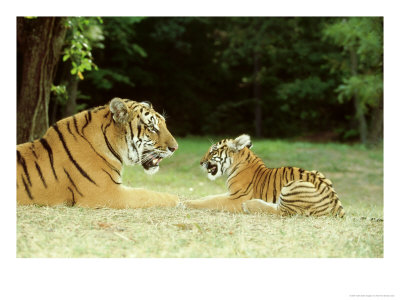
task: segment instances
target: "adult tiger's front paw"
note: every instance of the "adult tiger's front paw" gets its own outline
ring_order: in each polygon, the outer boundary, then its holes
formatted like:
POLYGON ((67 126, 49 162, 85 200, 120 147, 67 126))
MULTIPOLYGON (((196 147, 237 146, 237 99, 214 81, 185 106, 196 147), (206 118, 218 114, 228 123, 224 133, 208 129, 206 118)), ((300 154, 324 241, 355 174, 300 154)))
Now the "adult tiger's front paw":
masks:
POLYGON ((251 213, 247 206, 248 205, 244 202, 243 204, 242 202, 242 209, 245 214, 250 214, 251 213))
POLYGON ((179 205, 180 201, 179 197, 178 196, 174 194, 164 193, 160 193, 158 197, 159 201, 159 206, 168 207, 176 207, 179 205))

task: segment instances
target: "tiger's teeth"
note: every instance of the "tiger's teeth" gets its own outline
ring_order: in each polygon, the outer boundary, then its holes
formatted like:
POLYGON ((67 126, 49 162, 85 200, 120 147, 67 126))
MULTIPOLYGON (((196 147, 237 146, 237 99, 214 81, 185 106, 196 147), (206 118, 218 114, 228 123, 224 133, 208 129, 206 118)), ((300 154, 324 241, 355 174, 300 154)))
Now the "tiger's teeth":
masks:
POLYGON ((208 168, 208 173, 212 173, 216 168, 217 167, 213 167, 209 169, 208 168))
POLYGON ((158 161, 158 159, 153 159, 152 161, 153 165, 156 165, 158 161))

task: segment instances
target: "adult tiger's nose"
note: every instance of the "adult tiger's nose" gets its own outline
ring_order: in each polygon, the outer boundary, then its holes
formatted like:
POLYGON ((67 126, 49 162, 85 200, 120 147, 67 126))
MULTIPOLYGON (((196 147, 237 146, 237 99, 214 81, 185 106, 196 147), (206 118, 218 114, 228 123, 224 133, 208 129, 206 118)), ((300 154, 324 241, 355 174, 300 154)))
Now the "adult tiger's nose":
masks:
POLYGON ((172 152, 176 151, 178 148, 178 146, 174 147, 168 147, 168 149, 172 152))

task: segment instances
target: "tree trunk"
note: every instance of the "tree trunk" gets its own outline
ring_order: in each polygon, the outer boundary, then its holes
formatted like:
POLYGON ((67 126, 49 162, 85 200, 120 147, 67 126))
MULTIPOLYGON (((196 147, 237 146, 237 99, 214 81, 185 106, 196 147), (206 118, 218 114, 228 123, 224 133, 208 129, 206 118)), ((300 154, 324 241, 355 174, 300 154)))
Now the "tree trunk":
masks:
POLYGON ((372 112, 372 116, 370 126, 370 130, 368 138, 370 144, 376 144, 383 140, 383 100, 382 96, 379 100, 379 101, 377 106, 373 108, 372 112))
POLYGON ((254 122, 255 126, 255 133, 256 137, 261 137, 262 135, 262 116, 261 95, 261 85, 258 78, 258 74, 260 70, 260 56, 256 51, 254 54, 254 58, 253 89, 253 94, 255 101, 254 114, 255 118, 254 122))
POLYGON ((354 102, 356 113, 356 117, 358 121, 359 132, 361 143, 365 145, 367 144, 367 137, 368 133, 367 124, 364 112, 360 103, 358 95, 355 95, 354 98, 354 102))
MULTIPOLYGON (((366 145, 368 141, 367 140, 368 130, 365 115, 362 104, 357 94, 358 93, 355 93, 354 98, 354 102, 356 114, 356 117, 358 121, 358 123, 360 138, 362 144, 366 145)), ((357 76, 358 72, 358 63, 357 54, 354 48, 353 47, 350 51, 351 65, 351 71, 353 76, 357 76)))
POLYGON ((18 61, 20 73, 17 102, 17 143, 20 144, 41 137, 48 128, 48 107, 52 82, 55 74, 55 70, 63 43, 66 31, 65 18, 47 17, 41 17, 32 19, 17 17, 17 51, 22 61, 18 61))
POLYGON ((77 76, 69 73, 68 81, 64 82, 64 85, 65 83, 67 89, 68 99, 64 109, 62 117, 67 117, 72 115, 76 113, 76 101, 78 89, 78 84, 79 82, 77 76))

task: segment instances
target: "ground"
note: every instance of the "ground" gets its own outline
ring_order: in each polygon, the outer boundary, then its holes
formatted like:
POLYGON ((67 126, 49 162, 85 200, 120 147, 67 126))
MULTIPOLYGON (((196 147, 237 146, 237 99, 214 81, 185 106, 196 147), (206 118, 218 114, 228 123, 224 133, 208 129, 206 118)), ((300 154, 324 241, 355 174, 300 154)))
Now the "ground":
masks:
MULTIPOLYGON (((332 143, 313 143, 290 141, 254 140, 254 152, 262 158, 268 167, 295 166, 310 170, 319 170, 332 181, 347 214, 344 219, 329 217, 314 218, 300 216, 285 218, 275 216, 235 214, 215 211, 177 208, 157 208, 130 210, 92 209, 57 207, 17 206, 17 257, 296 257, 383 257, 383 223, 360 218, 383 218, 383 146, 367 149, 360 145, 348 145, 332 143)), ((152 176, 145 175, 140 166, 125 168, 122 179, 126 185, 176 193, 183 199, 195 199, 207 195, 226 192, 225 179, 221 178, 215 181, 209 181, 199 165, 200 158, 211 144, 208 138, 178 138, 179 149, 171 158, 163 161, 159 172, 152 176)))

